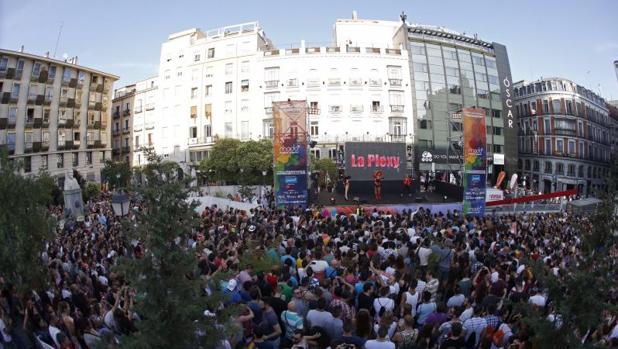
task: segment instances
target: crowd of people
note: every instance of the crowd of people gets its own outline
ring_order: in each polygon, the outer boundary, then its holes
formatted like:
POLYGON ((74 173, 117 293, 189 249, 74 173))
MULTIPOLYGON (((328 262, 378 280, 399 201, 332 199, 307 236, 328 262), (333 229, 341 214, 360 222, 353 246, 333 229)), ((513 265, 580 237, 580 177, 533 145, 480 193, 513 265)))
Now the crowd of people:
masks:
MULTIPOLYGON (((458 212, 433 213, 425 209, 395 213, 364 210, 358 215, 328 215, 317 208, 280 210, 261 207, 245 212, 212 206, 201 212, 201 223, 176 242, 195 252, 197 273, 205 280, 205 297, 218 290, 225 294, 224 303, 204 313, 214 314, 226 307, 238 307, 238 312, 229 321, 230 335, 219 344, 220 348, 364 348, 368 349, 453 348, 531 348, 535 332, 526 322, 517 305, 527 305, 557 327, 561 326, 561 315, 555 311, 552 300, 531 267, 531 261, 541 261, 559 277, 580 259, 581 234, 575 227, 591 227, 589 218, 562 214, 526 214, 490 217, 484 219, 465 217, 458 212), (247 261, 252 254, 266 260, 268 268, 247 261), (227 275, 224 281, 216 282, 218 275, 227 275)), ((121 225, 111 209, 108 197, 100 201, 88 203, 84 221, 59 224, 55 237, 41 254, 41 261, 47 268, 52 282, 49 288, 19 293, 0 276, 0 348, 95 348, 107 338, 121 338, 138 330, 141 315, 133 308, 139 297, 112 268, 120 256, 139 258, 145 250, 138 240, 125 245, 121 225)), ((579 335, 582 341, 608 347, 618 347, 618 314, 609 310, 599 320, 599 326, 579 335)), ((51 212, 62 222, 62 207, 52 207, 51 212)), ((618 293, 607 294, 608 300, 617 304, 618 293)), ((609 253, 618 258, 618 252, 614 246, 609 253)))

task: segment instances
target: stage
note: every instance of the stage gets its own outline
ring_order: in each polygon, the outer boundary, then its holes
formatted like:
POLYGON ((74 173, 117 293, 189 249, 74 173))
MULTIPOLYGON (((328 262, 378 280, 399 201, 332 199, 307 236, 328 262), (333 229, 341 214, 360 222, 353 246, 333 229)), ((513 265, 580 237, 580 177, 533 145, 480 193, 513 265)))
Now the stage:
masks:
POLYGON ((376 210, 384 212, 395 213, 400 213, 404 210, 408 211, 410 210, 414 211, 421 207, 431 210, 432 213, 436 213, 457 210, 461 211, 462 207, 462 202, 449 198, 445 201, 443 196, 437 193, 431 192, 423 192, 415 194, 411 196, 406 195, 402 197, 399 193, 383 193, 383 197, 381 201, 376 201, 375 198, 360 195, 358 205, 354 200, 354 194, 348 196, 350 200, 346 200, 341 193, 322 191, 317 196, 317 204, 323 206, 331 212, 349 214, 355 214, 359 205, 364 212, 376 210), (334 203, 330 200, 334 197, 334 203))

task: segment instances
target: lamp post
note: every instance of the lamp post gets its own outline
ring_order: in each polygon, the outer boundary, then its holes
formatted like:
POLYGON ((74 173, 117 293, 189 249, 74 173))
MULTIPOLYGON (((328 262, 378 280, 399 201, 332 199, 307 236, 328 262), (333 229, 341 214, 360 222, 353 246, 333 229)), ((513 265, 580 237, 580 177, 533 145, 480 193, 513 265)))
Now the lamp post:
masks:
POLYGON ((130 201, 128 195, 122 192, 115 192, 112 197, 112 206, 115 216, 119 216, 121 217, 127 215, 129 211, 130 201))

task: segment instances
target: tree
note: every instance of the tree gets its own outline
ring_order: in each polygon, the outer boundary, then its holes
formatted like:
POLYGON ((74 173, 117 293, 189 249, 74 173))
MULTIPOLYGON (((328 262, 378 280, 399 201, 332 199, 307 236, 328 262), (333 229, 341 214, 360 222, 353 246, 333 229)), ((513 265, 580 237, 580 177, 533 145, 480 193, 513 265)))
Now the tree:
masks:
POLYGON ((217 289, 213 296, 207 297, 203 295, 204 284, 197 275, 197 261, 193 251, 186 248, 186 243, 175 243, 176 239, 183 239, 190 234, 193 228, 199 225, 194 204, 187 201, 189 191, 186 181, 178 178, 178 167, 175 163, 165 162, 153 152, 148 155, 148 163, 141 172, 147 183, 138 189, 144 201, 145 211, 137 213, 136 221, 125 225, 128 234, 127 238, 140 240, 144 246, 144 257, 139 259, 122 259, 120 263, 120 271, 136 290, 139 301, 136 305, 136 310, 143 319, 137 323, 138 332, 123 339, 123 348, 181 348, 214 347, 225 333, 224 329, 216 324, 224 322, 225 317, 216 318, 203 316, 206 308, 212 311, 217 308, 219 299, 217 289))
POLYGON ((311 161, 311 172, 317 171, 321 173, 320 180, 320 185, 325 185, 326 178, 321 174, 328 174, 330 178, 332 183, 336 182, 337 174, 337 166, 333 160, 326 158, 322 159, 315 161, 311 161))
POLYGON ((264 183, 272 183, 273 146, 271 141, 267 139, 263 139, 259 141, 252 140, 244 142, 234 139, 222 139, 215 144, 209 155, 208 159, 203 160, 200 165, 200 172, 211 180, 216 180, 229 182, 246 185, 256 185, 264 183), (266 171, 266 176, 263 176, 262 171, 266 171))
POLYGON ((100 188, 99 184, 91 182, 88 182, 82 192, 83 194, 83 198, 84 202, 98 198, 100 194, 100 188))
POLYGON ((600 207, 585 221, 575 228, 581 236, 581 256, 564 274, 557 276, 543 263, 535 263, 534 274, 540 284, 548 290, 548 297, 552 302, 555 312, 559 315, 561 325, 547 321, 547 319, 528 307, 524 307, 525 319, 535 334, 533 340, 538 347, 547 348, 586 348, 594 346, 589 342, 581 344, 581 339, 588 331, 592 336, 604 319, 603 313, 606 309, 613 313, 618 310, 615 303, 611 301, 611 293, 618 289, 618 274, 616 270, 616 260, 611 253, 616 253, 618 234, 618 226, 615 213, 618 190, 618 161, 614 161, 609 175, 606 179, 607 190, 596 194, 604 200, 600 207))
POLYGON ((48 211, 46 205, 52 201, 52 187, 47 180, 43 180, 37 176, 30 176, 24 177, 19 174, 20 165, 9 162, 5 154, 0 154, 0 196, 4 200, 0 200, 0 274, 9 283, 16 287, 17 292, 22 292, 32 289, 39 289, 46 284, 48 278, 45 267, 40 258, 41 252, 45 250, 45 242, 51 240, 52 234, 53 220, 48 211))
POLYGON ((102 178, 109 183, 111 189, 126 188, 128 187, 131 176, 131 170, 127 162, 119 162, 110 160, 106 160, 104 167, 101 171, 102 178))

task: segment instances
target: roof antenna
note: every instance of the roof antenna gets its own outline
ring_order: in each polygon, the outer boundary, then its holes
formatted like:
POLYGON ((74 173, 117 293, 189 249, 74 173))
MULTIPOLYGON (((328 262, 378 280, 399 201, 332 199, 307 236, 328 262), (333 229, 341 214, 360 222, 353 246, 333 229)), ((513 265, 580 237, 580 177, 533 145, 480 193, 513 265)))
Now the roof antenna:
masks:
POLYGON ((405 23, 407 18, 407 16, 403 10, 402 11, 400 15, 400 17, 401 21, 405 23))
POLYGON ((61 22, 57 39, 53 54, 53 58, 55 58, 59 42, 61 36, 61 32, 63 27, 63 22, 61 22))

